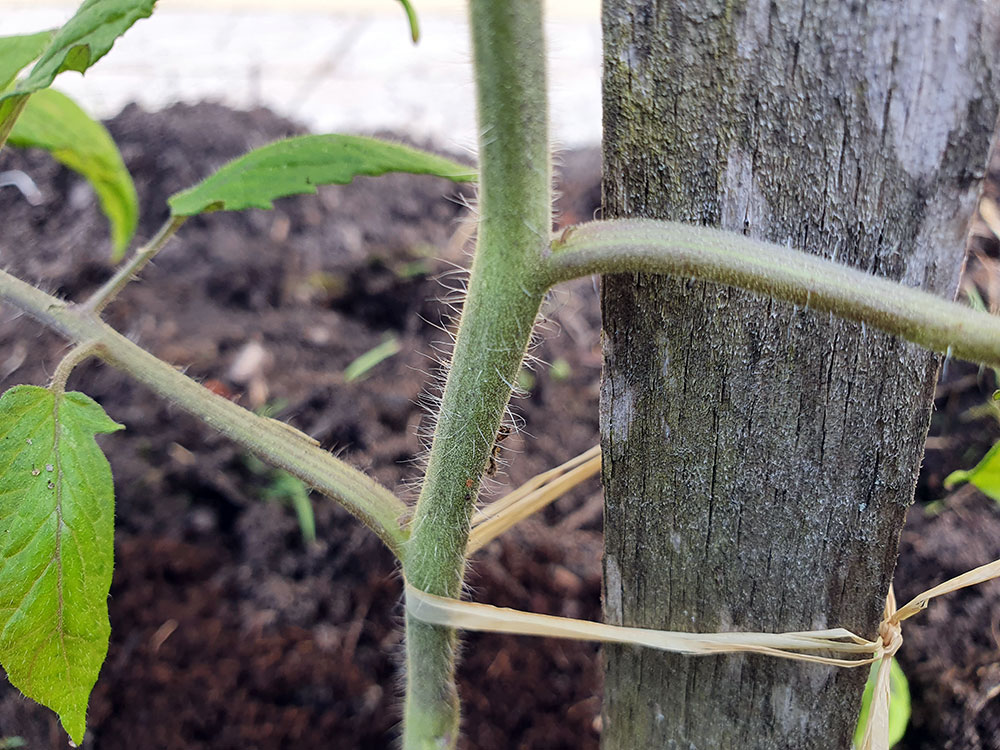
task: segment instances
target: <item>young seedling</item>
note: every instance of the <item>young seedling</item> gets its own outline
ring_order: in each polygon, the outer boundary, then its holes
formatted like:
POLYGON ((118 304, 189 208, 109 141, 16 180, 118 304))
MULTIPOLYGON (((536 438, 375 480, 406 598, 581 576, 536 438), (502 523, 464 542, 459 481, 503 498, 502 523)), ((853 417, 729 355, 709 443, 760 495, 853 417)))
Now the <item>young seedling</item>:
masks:
MULTIPOLYGON (((170 217, 161 230, 88 299, 65 302, 0 270, 0 297, 75 343, 49 387, 17 386, 0 397, 0 662, 14 686, 56 711, 74 743, 84 741, 87 701, 108 647, 107 593, 111 578, 113 496, 109 468, 93 437, 122 428, 85 394, 63 392, 68 372, 85 357, 97 357, 199 418, 275 468, 339 502, 375 533, 397 557, 407 586, 405 748, 453 748, 459 732, 459 701, 455 684, 456 622, 433 613, 436 601, 462 614, 461 593, 468 556, 490 539, 600 467, 599 450, 539 478, 509 498, 477 511, 480 483, 498 459, 505 415, 544 296, 555 284, 591 274, 642 271, 717 281, 875 326, 937 351, 1000 367, 1000 321, 986 314, 795 250, 716 230, 659 221, 594 221, 551 236, 551 181, 541 0, 470 0, 470 15, 481 138, 476 171, 432 154, 374 139, 340 135, 300 136, 258 148, 169 200, 170 217), (269 208, 276 197, 314 192, 317 186, 399 171, 478 182, 478 233, 467 288, 418 500, 413 508, 294 429, 242 409, 149 354, 101 320, 101 313, 192 216, 215 211, 269 208)), ((78 108, 47 88, 63 70, 86 71, 136 20, 151 15, 154 0, 87 0, 59 31, 0 40, 0 142, 40 146, 92 179, 110 220, 115 251, 126 246, 135 226, 135 192, 98 126, 67 128, 68 118, 82 118, 78 108), (37 60, 27 75, 15 80, 20 71, 37 60)), ((895 651, 856 637, 845 650, 870 656, 895 651)), ((409 3, 403 2, 416 38, 416 23, 409 3)), ((792 634, 794 651, 810 634, 792 634)), ((879 672, 887 686, 891 657, 879 672)))

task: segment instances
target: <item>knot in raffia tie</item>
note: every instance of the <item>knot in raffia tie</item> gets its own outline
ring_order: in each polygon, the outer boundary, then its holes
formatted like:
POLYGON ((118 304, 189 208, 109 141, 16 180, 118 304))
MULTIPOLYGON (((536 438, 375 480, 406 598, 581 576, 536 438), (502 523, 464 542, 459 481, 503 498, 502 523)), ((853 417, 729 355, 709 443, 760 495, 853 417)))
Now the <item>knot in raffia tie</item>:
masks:
POLYGON ((901 646, 903 641, 900 623, 893 621, 883 621, 879 627, 879 633, 881 641, 881 646, 877 651, 877 656, 880 658, 888 656, 894 656, 901 646))
POLYGON ((881 658, 894 656, 899 649, 903 642, 901 624, 896 607, 894 592, 891 585, 886 600, 883 618, 878 627, 879 640, 880 644, 876 649, 875 657, 881 658))

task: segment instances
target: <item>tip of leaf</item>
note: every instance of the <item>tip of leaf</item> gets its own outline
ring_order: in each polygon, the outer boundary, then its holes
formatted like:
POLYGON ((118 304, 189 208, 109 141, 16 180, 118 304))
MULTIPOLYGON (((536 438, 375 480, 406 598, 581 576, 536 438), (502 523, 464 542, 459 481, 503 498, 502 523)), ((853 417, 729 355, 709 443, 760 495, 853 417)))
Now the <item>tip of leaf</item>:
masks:
POLYGON ((81 709, 77 709, 60 713, 60 721, 64 729, 69 736, 69 743, 71 747, 77 747, 83 743, 86 727, 86 705, 81 709))
POLYGON ((128 236, 113 238, 111 244, 111 254, 110 256, 112 264, 118 264, 123 260, 132 238, 133 234, 131 232, 128 236))
POLYGON ((957 485, 968 481, 968 471, 964 470, 957 470, 948 475, 943 481, 943 486, 945 490, 951 490, 957 485))
MULTIPOLYGON (((123 260, 130 245, 135 236, 138 225, 138 214, 137 197, 135 197, 135 210, 131 216, 123 218, 106 209, 105 213, 111 224, 111 258, 113 263, 117 263, 123 260)), ((130 184, 131 177, 126 170, 124 174, 130 184)), ((132 192, 134 197, 134 186, 132 192)))

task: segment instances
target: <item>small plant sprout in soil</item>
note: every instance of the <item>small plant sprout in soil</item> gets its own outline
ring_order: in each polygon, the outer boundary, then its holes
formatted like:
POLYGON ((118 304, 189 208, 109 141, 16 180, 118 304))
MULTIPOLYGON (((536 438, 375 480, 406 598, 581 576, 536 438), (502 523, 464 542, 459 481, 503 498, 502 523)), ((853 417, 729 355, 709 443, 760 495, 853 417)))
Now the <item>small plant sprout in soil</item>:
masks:
MULTIPOLYGON (((899 625, 938 595, 1000 575, 997 562, 938 586, 898 609, 890 595, 881 632, 857 635, 838 628, 808 633, 668 633, 529 614, 461 602, 470 554, 601 469, 599 448, 587 452, 486 506, 479 502, 484 477, 495 474, 516 421, 506 417, 544 299, 555 286, 593 274, 644 272, 715 281, 867 324, 952 357, 1000 368, 1000 321, 988 314, 793 249, 710 228, 653 220, 593 221, 553 234, 551 160, 547 116, 544 26, 541 0, 470 0, 469 9, 480 138, 476 167, 393 142, 351 135, 298 135, 254 149, 167 200, 167 217, 159 231, 124 260, 88 297, 65 299, 0 270, 0 297, 72 344, 47 385, 15 385, 0 400, 0 663, 14 687, 56 712, 73 743, 85 742, 89 698, 109 649, 108 593, 112 578, 114 495, 110 467, 95 438, 130 427, 115 420, 90 396, 65 389, 72 370, 87 359, 104 362, 241 446, 271 497, 293 505, 306 541, 316 533, 306 487, 344 506, 395 554, 405 587, 405 700, 401 738, 405 748, 451 748, 459 741, 460 698, 455 679, 460 628, 636 644, 693 655, 744 651, 874 671, 857 745, 885 749, 905 722, 905 681, 892 658, 901 642, 899 625), (290 425, 248 410, 149 353, 104 321, 105 312, 192 217, 254 208, 269 209, 275 199, 399 171, 477 185, 476 243, 439 397, 417 501, 410 504, 290 425)), ((98 61, 134 23, 153 14, 154 0, 87 0, 61 29, 0 40, 0 145, 42 148, 91 181, 110 226, 110 260, 121 261, 136 229, 139 211, 134 186, 114 143, 102 126, 49 86, 65 71, 83 72, 98 61)), ((341 381, 355 382, 401 350, 392 335, 349 365, 341 381)), ((413 7, 402 0, 414 40, 419 35, 413 7)), ((551 368, 555 378, 570 378, 569 364, 557 360, 551 368)), ((984 483, 985 467, 955 478, 984 483)), ((16 736, 0 740, 14 748, 16 736)))

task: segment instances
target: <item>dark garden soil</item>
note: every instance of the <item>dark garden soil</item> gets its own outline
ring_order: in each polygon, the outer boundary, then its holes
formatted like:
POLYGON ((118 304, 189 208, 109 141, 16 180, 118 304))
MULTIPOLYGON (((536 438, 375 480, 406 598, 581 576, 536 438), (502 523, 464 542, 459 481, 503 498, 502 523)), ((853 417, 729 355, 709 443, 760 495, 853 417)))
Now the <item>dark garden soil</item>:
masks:
MULTIPOLYGON (((385 748, 399 734, 400 584, 391 556, 372 535, 328 499, 313 497, 319 541, 306 544, 291 506, 276 495, 275 475, 228 442, 108 367, 87 363, 70 382, 95 398, 128 430, 100 438, 113 466, 117 490, 116 570, 110 601, 113 640, 90 706, 88 746, 102 750, 169 749, 385 748)), ((402 492, 419 473, 421 398, 437 369, 434 356, 455 267, 465 263, 466 211, 462 189, 437 179, 387 176, 279 202, 274 212, 219 213, 190 221, 159 259, 105 314, 110 323, 149 350, 242 404, 287 420, 383 483, 402 492), (389 336, 397 337, 402 349, 357 381, 345 382, 343 368, 389 336)), ((466 637, 461 672, 466 748, 596 748, 599 735, 599 649, 589 644, 474 635, 466 637)), ((988 585, 941 600, 907 628, 902 660, 914 695, 914 721, 905 748, 1000 748, 1000 589, 988 585)), ((927 513, 922 504, 946 497, 940 482, 950 469, 972 465, 1000 434, 996 417, 967 418, 993 392, 992 374, 951 363, 941 388, 926 465, 903 541, 896 591, 901 598, 1000 555, 1000 510, 975 492, 961 491, 927 513)), ((516 403, 524 428, 506 441, 494 495, 586 450, 596 442, 600 361, 598 298, 594 282, 586 279, 552 296, 527 396, 516 403)), ((600 618, 601 493, 595 479, 486 547, 474 560, 469 584, 482 602, 592 620, 600 618)), ((34 208, 13 188, 0 189, 0 263, 9 271, 73 300, 93 290, 108 275, 108 233, 88 186, 43 155, 4 149, 0 170, 22 169, 39 185, 46 202, 34 208)), ((238 113, 210 104, 149 115, 131 107, 108 124, 137 182, 142 208, 141 238, 148 238, 166 217, 165 198, 246 149, 295 132, 295 126, 265 111, 238 113)), ((0 386, 46 382, 66 347, 60 339, 5 308, 0 321, 0 386)), ((29 748, 64 748, 66 739, 52 714, 0 686, 0 737, 21 737, 29 748)), ((595 151, 564 154, 563 222, 589 219, 599 202, 599 161, 595 151)))

